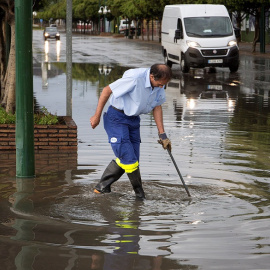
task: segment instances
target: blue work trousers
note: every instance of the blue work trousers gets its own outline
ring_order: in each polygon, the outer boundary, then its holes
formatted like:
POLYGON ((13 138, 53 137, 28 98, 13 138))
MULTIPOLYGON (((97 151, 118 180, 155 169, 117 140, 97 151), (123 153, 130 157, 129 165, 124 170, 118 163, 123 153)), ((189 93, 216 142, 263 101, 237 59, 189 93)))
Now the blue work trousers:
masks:
POLYGON ((104 122, 104 127, 108 135, 109 142, 116 157, 120 159, 121 164, 127 165, 131 165, 139 162, 140 150, 140 116, 129 116, 125 115, 122 111, 118 111, 111 106, 110 105, 107 111, 103 116, 104 122))

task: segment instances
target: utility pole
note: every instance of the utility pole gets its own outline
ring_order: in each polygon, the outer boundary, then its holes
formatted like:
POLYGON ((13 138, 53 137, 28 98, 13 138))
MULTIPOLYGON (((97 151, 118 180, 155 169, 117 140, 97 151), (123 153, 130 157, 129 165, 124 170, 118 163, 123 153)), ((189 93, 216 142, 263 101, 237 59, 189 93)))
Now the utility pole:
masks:
POLYGON ((15 38, 16 60, 16 177, 34 177, 35 175, 34 137, 34 123, 33 100, 33 76, 32 53, 32 0, 15 0, 15 38))
POLYGON ((67 0, 66 7, 66 115, 68 116, 72 116, 72 0, 67 0))

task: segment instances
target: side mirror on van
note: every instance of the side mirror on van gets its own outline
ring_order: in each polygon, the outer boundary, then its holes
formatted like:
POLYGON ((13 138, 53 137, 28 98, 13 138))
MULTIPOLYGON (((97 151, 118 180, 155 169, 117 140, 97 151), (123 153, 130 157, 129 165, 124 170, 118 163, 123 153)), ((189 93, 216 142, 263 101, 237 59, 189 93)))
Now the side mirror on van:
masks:
POLYGON ((183 34, 182 30, 178 29, 176 30, 175 31, 175 35, 174 40, 183 39, 183 34))

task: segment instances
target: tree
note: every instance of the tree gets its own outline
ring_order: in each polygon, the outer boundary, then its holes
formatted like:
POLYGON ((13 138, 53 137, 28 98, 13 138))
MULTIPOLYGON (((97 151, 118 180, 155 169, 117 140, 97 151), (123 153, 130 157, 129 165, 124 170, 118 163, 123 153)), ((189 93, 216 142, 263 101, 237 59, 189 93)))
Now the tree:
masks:
POLYGON ((14 0, 0 0, 1 17, 0 18, 1 28, 2 30, 0 36, 0 53, 1 57, 0 64, 1 69, 0 74, 0 81, 1 87, 0 85, 1 97, 1 105, 6 108, 6 112, 14 112, 15 108, 15 72, 16 68, 15 63, 15 23, 14 4, 14 0), (5 30, 6 26, 10 27, 10 39, 8 37, 5 30), (7 45, 7 40, 9 43, 9 39, 11 43, 7 45), (9 48, 9 52, 6 52, 7 48, 9 48))
POLYGON ((60 1, 54 0, 56 1, 51 1, 49 5, 44 7, 43 10, 38 12, 37 18, 43 19, 46 21, 50 21, 51 19, 51 18, 55 20, 56 19, 65 19, 66 17, 66 0, 58 0, 60 1))
MULTIPOLYGON (((243 12, 244 12, 255 17, 255 32, 253 41, 252 46, 252 52, 255 52, 256 48, 256 43, 259 41, 260 37, 260 17, 265 16, 265 12, 264 14, 262 14, 263 10, 262 8, 264 5, 264 9, 266 13, 269 10, 270 6, 269 0, 261 0, 255 1, 253 2, 252 0, 248 1, 244 1, 242 0, 244 3, 243 8, 243 12)), ((265 29, 262 30, 265 31, 265 29)))
MULTIPOLYGON (((257 1, 251 0, 208 0, 207 3, 218 4, 224 4, 230 12, 234 11, 238 14, 236 18, 237 20, 237 25, 240 29, 241 27, 241 21, 248 15, 253 15, 255 18, 255 32, 253 41, 252 46, 252 52, 254 52, 256 47, 256 43, 259 41, 260 35, 259 36, 260 30, 260 25, 259 21, 261 16, 265 16, 265 14, 261 14, 261 7, 264 6, 266 12, 270 9, 270 4, 269 0, 255 0, 257 1)), ((202 1, 198 0, 197 2, 201 2, 202 1)))
MULTIPOLYGON (((11 112, 14 113, 15 109, 15 87, 16 69, 15 46, 15 15, 14 10, 15 0, 0 0, 0 22, 1 26, 0 37, 0 105, 5 108, 7 112, 11 112)), ((39 0, 35 0, 34 8, 37 7, 42 7, 46 1, 39 0)))

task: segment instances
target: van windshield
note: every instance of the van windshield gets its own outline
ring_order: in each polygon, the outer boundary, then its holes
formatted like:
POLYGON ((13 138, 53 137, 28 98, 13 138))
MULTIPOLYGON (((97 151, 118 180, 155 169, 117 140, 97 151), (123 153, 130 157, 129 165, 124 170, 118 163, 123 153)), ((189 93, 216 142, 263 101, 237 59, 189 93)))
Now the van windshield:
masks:
POLYGON ((230 36, 234 33, 233 32, 232 26, 229 17, 192 17, 188 18, 184 18, 184 23, 187 36, 194 37, 219 37, 230 36))

